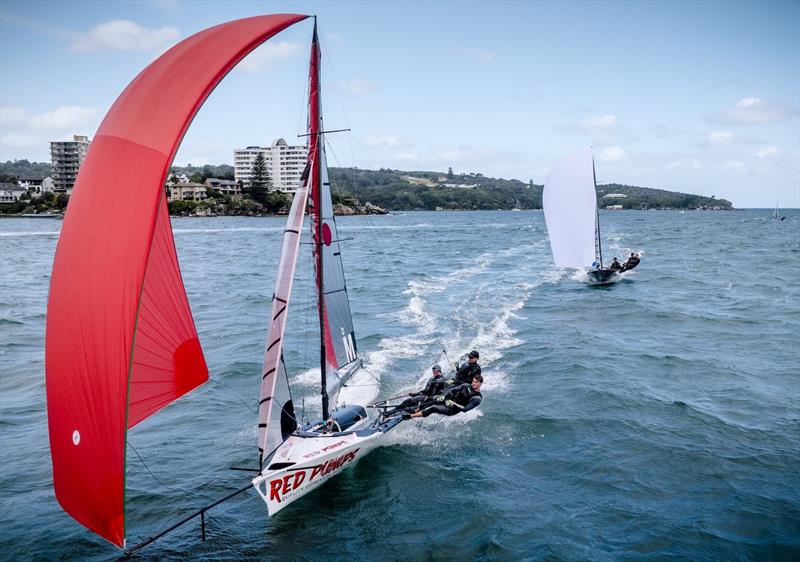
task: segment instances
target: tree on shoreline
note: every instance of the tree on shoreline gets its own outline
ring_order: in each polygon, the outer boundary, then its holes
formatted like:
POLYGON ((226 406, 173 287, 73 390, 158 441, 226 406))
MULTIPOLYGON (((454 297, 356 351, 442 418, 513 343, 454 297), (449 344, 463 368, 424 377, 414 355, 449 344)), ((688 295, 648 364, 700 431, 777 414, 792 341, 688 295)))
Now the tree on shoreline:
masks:
POLYGON ((272 186, 271 178, 267 169, 266 162, 263 154, 259 153, 255 159, 250 179, 247 185, 246 194, 255 201, 266 207, 269 200, 269 193, 272 186))

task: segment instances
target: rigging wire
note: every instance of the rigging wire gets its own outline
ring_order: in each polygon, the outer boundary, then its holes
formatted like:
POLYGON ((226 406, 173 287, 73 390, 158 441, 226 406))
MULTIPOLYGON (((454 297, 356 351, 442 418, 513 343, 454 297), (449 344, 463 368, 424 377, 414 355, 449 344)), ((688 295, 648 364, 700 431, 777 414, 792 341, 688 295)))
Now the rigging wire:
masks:
POLYGON ((165 488, 176 493, 181 493, 181 491, 168 485, 163 482, 153 473, 145 462, 143 458, 138 451, 130 442, 131 441, 126 440, 127 445, 131 448, 139 459, 142 464, 155 481, 165 488))
MULTIPOLYGON (((345 124, 348 131, 348 137, 351 155, 351 163, 349 170, 351 177, 352 194, 357 204, 359 204, 358 184, 356 174, 355 159, 353 145, 353 138, 352 129, 334 67, 330 57, 322 57, 330 72, 345 124)), ((409 280, 388 258, 389 253, 384 250, 384 246, 375 231, 375 223, 369 215, 364 215, 368 234, 377 248, 382 250, 378 252, 380 261, 384 264, 385 268, 408 285, 409 280)), ((340 202, 344 199, 344 189, 331 169, 328 172, 331 191, 337 194, 340 202)), ((340 168, 348 169, 342 165, 335 150, 327 137, 323 136, 323 142, 332 155, 334 160, 340 168)), ((447 356, 446 349, 440 338, 436 335, 436 340, 451 366, 454 366, 447 356)), ((363 367, 361 368, 375 380, 377 385, 381 384, 380 379, 363 367)), ((327 45, 319 38, 320 46, 323 52, 327 52, 327 45)), ((307 334, 305 352, 306 354, 308 349, 308 332, 307 334)), ((371 385, 353 385, 342 385, 344 386, 373 386, 371 385)), ((435 356, 438 360, 439 353, 435 356)))

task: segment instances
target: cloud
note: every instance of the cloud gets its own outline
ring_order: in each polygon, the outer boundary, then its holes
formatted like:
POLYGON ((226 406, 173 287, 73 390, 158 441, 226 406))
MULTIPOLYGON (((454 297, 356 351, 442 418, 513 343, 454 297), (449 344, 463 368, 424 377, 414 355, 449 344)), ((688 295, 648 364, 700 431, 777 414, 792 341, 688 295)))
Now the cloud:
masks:
POLYGON ((476 48, 471 48, 466 50, 467 54, 472 58, 482 63, 490 63, 494 62, 495 58, 495 54, 491 52, 484 49, 476 48))
POLYGON ((780 154, 780 151, 774 146, 769 146, 763 147, 757 151, 755 155, 760 159, 765 159, 780 154))
POLYGON ((262 71, 270 65, 273 61, 290 58, 303 52, 303 49, 300 44, 282 41, 264 43, 253 51, 240 62, 236 68, 241 71, 253 73, 262 71))
POLYGON ((28 116, 26 112, 23 108, 12 106, 2 106, 0 109, 0 129, 4 129, 22 127, 26 125, 28 120, 28 116))
POLYGON ((649 129, 648 134, 660 138, 671 138, 687 134, 687 131, 683 129, 673 128, 666 125, 661 124, 657 124, 649 129))
POLYGON ((61 106, 52 111, 34 116, 29 119, 27 126, 32 129, 41 130, 76 130, 91 124, 98 114, 98 110, 90 107, 72 106, 61 106))
POLYGON ((734 135, 732 133, 725 131, 713 131, 708 135, 708 139, 711 143, 716 144, 723 144, 730 143, 734 139, 734 135))
POLYGON ((582 133, 602 131, 609 132, 618 130, 618 121, 616 116, 609 114, 586 119, 577 124, 572 125, 556 126, 555 129, 557 132, 570 133, 582 133))
POLYGON ((768 103, 756 97, 747 97, 738 101, 734 107, 721 112, 710 115, 705 119, 711 124, 724 125, 740 125, 782 122, 793 119, 798 115, 798 111, 785 105, 768 103))
POLYGON ((597 153, 598 160, 608 163, 612 162, 616 162, 622 160, 626 158, 627 154, 625 150, 618 146, 611 146, 604 148, 597 153))
POLYGON ((664 167, 668 170, 687 171, 694 171, 702 169, 703 167, 701 162, 695 159, 689 158, 683 158, 670 162, 664 167))
POLYGON ((408 146, 408 144, 403 142, 396 137, 389 135, 382 136, 367 136, 364 140, 365 145, 372 148, 397 148, 403 146, 408 146))
POLYGON ((79 106, 60 106, 49 112, 30 116, 24 108, 12 106, 2 106, 0 110, 0 127, 5 131, 12 129, 25 132, 42 131, 73 131, 94 125, 99 112, 96 108, 79 106))
POLYGON ((353 97, 363 96, 372 94, 378 91, 379 89, 378 85, 372 82, 364 80, 352 80, 350 81, 344 81, 340 83, 340 88, 343 94, 353 97))
POLYGON ((745 170, 745 164, 740 161, 735 161, 729 160, 723 162, 721 166, 723 169, 734 172, 741 172, 745 170))
POLYGON ((12 133, 13 134, 3 135, 0 139, 0 146, 7 148, 11 147, 16 148, 29 148, 37 146, 41 144, 41 140, 32 135, 12 133))
POLYGON ((583 121, 580 125, 585 129, 605 129, 613 127, 617 125, 617 118, 613 115, 605 115, 595 118, 591 118, 583 121))
POLYGON ((86 33, 79 34, 72 44, 71 49, 76 52, 92 52, 104 50, 131 51, 135 52, 160 51, 176 41, 180 35, 178 29, 171 27, 163 27, 156 29, 147 29, 132 21, 126 20, 114 20, 99 24, 86 33))

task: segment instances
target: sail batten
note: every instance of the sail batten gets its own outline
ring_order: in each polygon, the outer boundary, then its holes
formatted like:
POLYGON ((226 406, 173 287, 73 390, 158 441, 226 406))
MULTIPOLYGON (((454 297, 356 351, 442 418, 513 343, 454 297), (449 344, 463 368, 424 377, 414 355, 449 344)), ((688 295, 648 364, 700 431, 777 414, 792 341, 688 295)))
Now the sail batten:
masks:
POLYGON ((294 195, 287 219, 272 305, 271 322, 268 331, 262 374, 259 404, 259 442, 260 464, 263 460, 264 454, 268 454, 285 440, 287 423, 285 419, 288 415, 294 422, 294 412, 283 357, 282 343, 287 319, 287 311, 290 301, 300 242, 301 234, 308 197, 308 182, 306 174, 294 195))

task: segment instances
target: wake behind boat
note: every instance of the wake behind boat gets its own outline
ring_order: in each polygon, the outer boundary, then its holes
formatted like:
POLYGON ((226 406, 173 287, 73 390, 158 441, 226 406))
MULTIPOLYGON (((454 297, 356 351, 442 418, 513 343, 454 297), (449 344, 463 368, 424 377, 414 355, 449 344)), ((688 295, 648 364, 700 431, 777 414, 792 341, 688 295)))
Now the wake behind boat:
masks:
POLYGON ((590 285, 609 285, 619 281, 624 271, 632 269, 638 265, 640 259, 633 254, 624 264, 620 264, 615 257, 610 267, 604 267, 601 242, 594 162, 591 149, 586 149, 564 159, 555 167, 546 180, 543 192, 543 206, 554 262, 557 267, 578 269, 585 272, 590 285))

